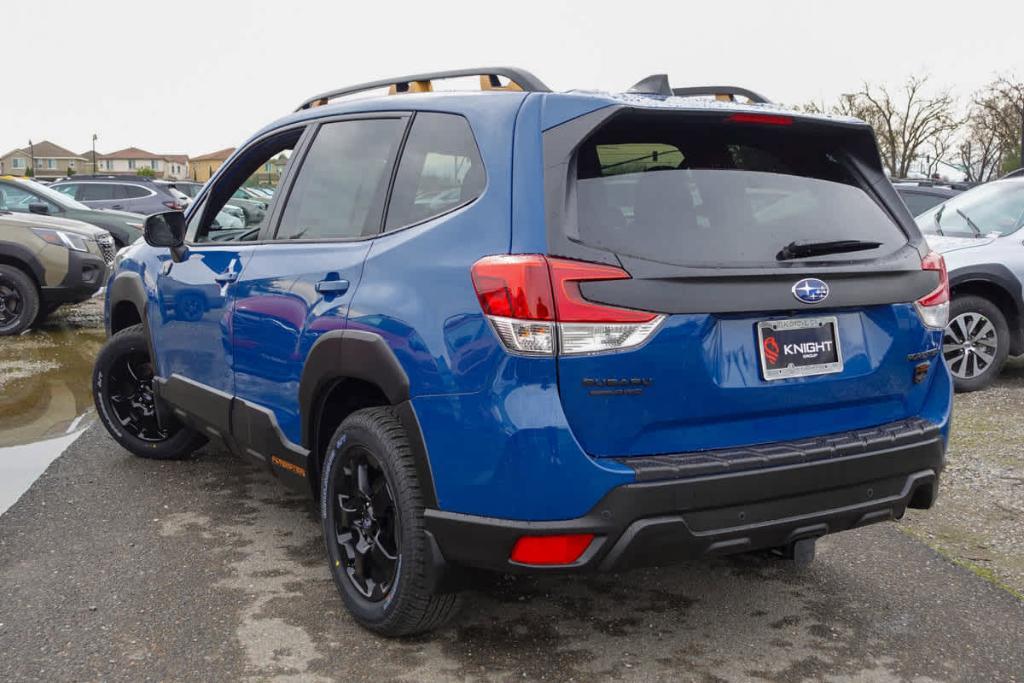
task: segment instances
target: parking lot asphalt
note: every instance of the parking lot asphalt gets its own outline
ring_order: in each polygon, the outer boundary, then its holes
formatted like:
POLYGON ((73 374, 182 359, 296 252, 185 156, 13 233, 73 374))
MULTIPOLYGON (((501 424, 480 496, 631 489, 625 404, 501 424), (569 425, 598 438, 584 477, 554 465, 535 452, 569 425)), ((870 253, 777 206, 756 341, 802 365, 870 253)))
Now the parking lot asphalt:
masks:
POLYGON ((0 681, 61 680, 536 680, 1001 681, 1024 680, 1024 603, 887 524, 829 537, 819 542, 817 562, 803 572, 768 556, 747 556, 613 575, 532 578, 483 577, 466 593, 461 617, 438 633, 393 642, 365 633, 348 618, 327 572, 316 518, 307 499, 285 491, 269 474, 210 448, 193 461, 163 463, 134 459, 93 425, 0 520, 0 681))

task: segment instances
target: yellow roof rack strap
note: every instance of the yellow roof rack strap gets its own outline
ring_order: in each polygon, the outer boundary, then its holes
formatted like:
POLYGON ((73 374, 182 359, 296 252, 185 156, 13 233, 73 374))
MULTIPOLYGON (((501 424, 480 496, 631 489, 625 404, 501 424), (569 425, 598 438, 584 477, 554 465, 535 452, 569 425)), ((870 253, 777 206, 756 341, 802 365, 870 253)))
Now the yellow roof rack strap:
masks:
POLYGON ((481 74, 479 77, 481 91, 523 91, 523 88, 517 83, 510 79, 507 85, 501 85, 498 75, 490 74, 481 74))
POLYGON ((433 92, 433 86, 431 80, 419 80, 415 81, 398 82, 389 86, 388 94, 391 95, 411 93, 420 93, 433 92))

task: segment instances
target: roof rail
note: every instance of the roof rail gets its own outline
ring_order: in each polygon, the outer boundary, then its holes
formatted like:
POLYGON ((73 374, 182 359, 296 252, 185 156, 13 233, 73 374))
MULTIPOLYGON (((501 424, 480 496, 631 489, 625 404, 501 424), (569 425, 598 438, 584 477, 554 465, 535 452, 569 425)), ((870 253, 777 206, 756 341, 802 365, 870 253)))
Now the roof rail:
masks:
POLYGON ((550 92, 549 88, 535 76, 528 71, 514 67, 481 67, 432 72, 386 79, 359 84, 319 94, 304 101, 295 111, 299 111, 326 104, 330 101, 345 96, 379 88, 388 87, 392 93, 399 94, 409 92, 432 92, 431 81, 471 76, 480 76, 483 89, 491 90, 512 89, 507 86, 501 86, 498 77, 503 76, 517 86, 516 90, 531 92, 550 92))
POLYGON ((694 97, 705 96, 713 96, 719 99, 733 101, 736 95, 742 96, 755 103, 769 104, 771 100, 753 91, 745 88, 734 86, 702 86, 679 88, 671 88, 666 74, 654 74, 639 81, 627 91, 631 93, 664 96, 694 97))

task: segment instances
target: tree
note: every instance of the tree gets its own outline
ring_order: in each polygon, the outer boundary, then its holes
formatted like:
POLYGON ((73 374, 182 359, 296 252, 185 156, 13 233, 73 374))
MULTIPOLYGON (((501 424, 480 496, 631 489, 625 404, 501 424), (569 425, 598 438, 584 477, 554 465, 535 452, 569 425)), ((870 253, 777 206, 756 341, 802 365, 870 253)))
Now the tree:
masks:
POLYGON ((1012 144, 1007 142, 1007 135, 1001 122, 1005 112, 1001 111, 1005 104, 1000 102, 998 96, 986 88, 975 95, 969 111, 958 152, 959 161, 966 175, 966 180, 973 182, 985 182, 1001 175, 1009 153, 1012 149, 1012 144))
POLYGON ((34 177, 34 170, 30 165, 26 167, 24 176, 27 177, 34 177))
POLYGON ((137 175, 147 177, 155 177, 155 172, 152 168, 148 167, 144 167, 137 169, 137 175))
POLYGON ((947 89, 941 89, 933 94, 928 91, 928 76, 910 76, 901 88, 894 93, 886 85, 874 86, 865 82, 859 91, 842 95, 833 112, 863 119, 874 128, 882 158, 890 173, 897 177, 906 177, 917 159, 927 155, 932 172, 937 169, 938 163, 948 152, 960 123, 956 113, 956 101, 947 89))
POLYGON ((1000 76, 974 97, 974 109, 978 111, 979 117, 993 134, 997 136, 1000 149, 1003 154, 999 166, 1000 171, 1007 171, 1024 166, 1024 82, 1017 80, 1011 76, 1000 76))
POLYGON ((66 171, 66 175, 69 177, 73 176, 76 174, 76 170, 73 168, 68 168, 66 171))

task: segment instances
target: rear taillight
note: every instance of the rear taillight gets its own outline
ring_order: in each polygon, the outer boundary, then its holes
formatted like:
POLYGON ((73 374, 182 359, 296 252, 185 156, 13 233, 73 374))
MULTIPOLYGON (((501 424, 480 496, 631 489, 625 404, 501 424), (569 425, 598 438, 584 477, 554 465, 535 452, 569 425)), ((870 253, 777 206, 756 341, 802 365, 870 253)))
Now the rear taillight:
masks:
POLYGON ((532 255, 502 255, 485 257, 472 266, 472 279, 481 306, 504 345, 511 351, 524 354, 553 355, 556 349, 566 355, 618 350, 632 347, 646 341, 665 317, 653 313, 595 303, 584 299, 579 286, 581 282, 629 279, 630 275, 619 267, 532 255))
POLYGON ((939 284, 932 292, 915 302, 919 316, 924 324, 928 327, 936 329, 944 329, 948 323, 949 304, 950 298, 948 275, 944 259, 941 255, 935 252, 929 252, 922 261, 922 269, 926 271, 937 271, 939 275, 939 284))
POLYGON ((185 208, 182 204, 175 200, 162 201, 162 204, 170 210, 181 211, 185 208))

